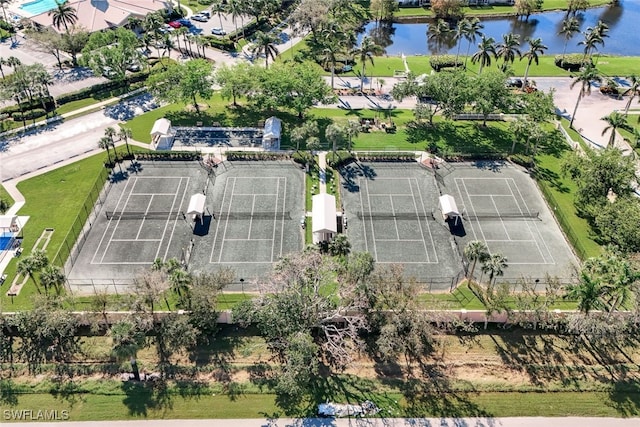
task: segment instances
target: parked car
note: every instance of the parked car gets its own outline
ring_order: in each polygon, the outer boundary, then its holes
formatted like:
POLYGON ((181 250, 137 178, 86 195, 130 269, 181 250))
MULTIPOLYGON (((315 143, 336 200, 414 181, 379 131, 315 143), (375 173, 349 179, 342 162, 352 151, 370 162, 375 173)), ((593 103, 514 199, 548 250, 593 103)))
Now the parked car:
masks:
POLYGON ((209 11, 203 10, 205 11, 201 11, 199 14, 204 16, 208 18, 206 19, 210 19, 211 17, 211 13, 209 11))
POLYGON ((191 27, 195 25, 188 19, 186 18, 182 18, 176 21, 180 23, 180 24, 187 27, 191 27))
POLYGON ((117 72, 110 67, 109 66, 105 66, 104 68, 103 66, 102 75, 106 78, 111 78, 116 76, 117 74, 117 72))
POLYGON ((135 62, 133 63, 131 63, 127 68, 128 71, 134 72, 138 72, 141 70, 141 66, 139 63, 135 62))
POLYGON ((222 36, 226 35, 226 33, 223 29, 218 27, 214 27, 213 29, 212 27, 211 33, 215 35, 219 35, 222 36))
POLYGON ((172 28, 176 29, 182 27, 182 23, 178 21, 172 21, 167 24, 172 28))
POLYGON ((513 87, 522 88, 523 84, 523 81, 519 78, 509 78, 507 81, 507 86, 509 87, 513 87))
POLYGON ((193 15, 191 18, 191 20, 201 22, 207 22, 209 18, 202 14, 196 14, 198 15, 193 15))

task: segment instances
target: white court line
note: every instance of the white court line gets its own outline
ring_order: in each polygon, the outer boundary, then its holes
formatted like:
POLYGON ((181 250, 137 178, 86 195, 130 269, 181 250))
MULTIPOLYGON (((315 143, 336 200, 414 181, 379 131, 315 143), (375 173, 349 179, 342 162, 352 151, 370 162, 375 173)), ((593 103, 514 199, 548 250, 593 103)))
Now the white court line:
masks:
MULTIPOLYGON (((99 263, 95 261, 99 251, 103 244, 104 240, 111 225, 112 219, 109 219, 106 227, 101 238, 92 258, 90 264, 100 264, 104 257, 104 253, 99 263)), ((123 190, 120 195, 116 204, 116 210, 118 207, 123 197, 126 192, 127 188, 132 181, 127 181, 123 190)))
POLYGON ((227 238, 229 239, 224 239, 228 242, 235 241, 241 241, 245 242, 252 241, 271 241, 274 239, 266 238, 257 238, 252 239, 248 238, 249 239, 231 238, 227 238))
MULTIPOLYGON (((459 181, 463 180, 463 178, 454 178, 454 181, 457 189, 460 196, 460 199, 462 203, 462 211, 463 213, 465 209, 466 211, 467 204, 464 199, 466 194, 468 199, 469 197, 468 193, 463 193, 463 192, 460 186, 459 181)), ((469 225, 471 226, 471 230, 473 234, 473 240, 478 240, 478 236, 476 232, 475 228, 473 224, 473 221, 469 221, 469 225)), ((470 203, 470 198, 469 200, 469 205, 470 203)))
MULTIPOLYGON (((378 261, 377 250, 377 246, 375 243, 376 239, 375 238, 375 232, 373 222, 373 218, 370 218, 371 227, 372 241, 374 248, 374 258, 377 262, 378 261)), ((371 212, 371 201, 369 195, 370 195, 368 187, 368 180, 365 180, 366 187, 367 191, 367 199, 369 211, 370 214, 371 212)))
MULTIPOLYGON (((285 225, 284 223, 285 219, 286 197, 286 192, 288 184, 288 181, 286 176, 285 175, 284 180, 283 201, 281 227, 280 249, 280 253, 279 256, 282 256, 283 251, 284 233, 284 229, 285 225)), ((272 257, 272 261, 273 263, 273 259, 272 257)), ((279 179, 278 184, 280 181, 279 179)))
POLYGON ((162 241, 162 239, 111 239, 111 242, 147 242, 158 241, 162 241))
MULTIPOLYGON (((135 240, 139 240, 138 239, 142 230, 144 226, 145 220, 143 217, 139 226, 138 233, 137 231, 135 240)), ((150 207, 153 200, 153 195, 149 198, 148 204, 144 212, 145 216, 149 211, 150 207)))
POLYGON ((132 192, 131 195, 138 196, 173 196, 175 195, 175 191, 174 193, 142 193, 132 192))
MULTIPOLYGON (((365 246, 365 252, 369 252, 368 245, 368 236, 366 228, 367 226, 367 222, 364 218, 362 222, 363 226, 363 231, 365 246)), ((364 215, 363 191, 358 191, 360 201, 361 211, 364 215)), ((360 177, 359 179, 360 189, 364 188, 362 187, 361 183, 362 179, 360 177)))
MULTIPOLYGON (((499 219, 504 231, 505 231, 505 235, 507 236, 507 240, 511 241, 509 234, 502 218, 499 218, 499 219)), ((493 197, 495 196, 492 196, 494 195, 490 196, 490 200, 491 200, 497 214, 499 214, 500 213, 493 197)), ((514 201, 516 204, 517 206, 517 202, 514 197, 514 201)))
POLYGON ((424 240, 416 239, 378 239, 375 241, 380 242, 385 242, 389 241, 392 242, 424 242, 424 240))
MULTIPOLYGON (((467 191, 465 180, 466 179, 462 178, 462 183, 466 194, 467 194, 471 208, 475 216, 476 215, 477 215, 474 204, 471 201, 468 190, 467 191)), ((486 242, 487 240, 481 225, 478 221, 478 227, 482 236, 482 240, 486 242)), ((475 229, 474 231, 474 236, 475 234, 475 229)), ((473 221, 470 222, 473 223, 473 221)), ((491 178, 494 179, 496 178, 491 178)))
POLYGON ((258 194, 254 193, 234 193, 235 196, 253 196, 257 195, 264 196, 277 196, 277 193, 262 193, 258 194))
POLYGON ((419 265, 426 264, 437 264, 437 262, 433 262, 413 261, 399 261, 401 262, 395 261, 376 261, 377 264, 400 264, 398 263, 405 264, 421 264, 419 265))
MULTIPOLYGON (((533 223, 538 236, 542 242, 550 259, 552 260, 551 264, 557 264, 554 257, 544 238, 542 236, 537 223, 533 223)), ((512 180, 514 185, 523 204, 526 208, 527 212, 531 212, 516 182, 512 180)), ((534 233, 530 230, 531 224, 526 224, 530 232, 536 241, 536 245, 542 257, 542 259, 546 261, 544 254, 541 249, 534 233)), ((510 190, 515 198, 513 191, 509 185, 510 190)))
MULTIPOLYGON (((439 263, 438 258, 434 240, 429 225, 428 220, 425 220, 425 224, 428 232, 435 259, 434 263, 439 263)), ((417 192, 420 199, 420 203, 422 207, 423 213, 426 216, 427 215, 426 208, 422 194, 420 191, 420 186, 416 178, 414 178, 415 183, 417 192)), ((432 262, 427 247, 426 239, 421 225, 420 227, 421 234, 424 244, 424 246, 427 262, 432 262)), ((416 208, 416 211, 418 211, 417 200, 414 195, 414 204, 416 208)))
MULTIPOLYGON (((392 195, 389 195, 389 202, 392 215, 395 215, 395 211, 393 203, 393 199, 392 195)), ((397 219, 394 217, 393 219, 396 232, 396 236, 397 236, 396 240, 400 240, 397 219)))
POLYGON ((266 264, 270 265, 274 263, 271 261, 226 261, 224 262, 218 262, 218 264, 266 264))
POLYGON ((278 204, 278 196, 280 184, 280 180, 278 178, 276 186, 276 202, 275 200, 276 205, 275 209, 273 222, 272 239, 272 244, 271 249, 270 260, 273 261, 274 252, 275 248, 275 237, 277 220, 278 204))
POLYGON ((536 242, 535 239, 522 239, 518 240, 514 239, 507 240, 501 239, 498 240, 494 239, 488 239, 490 240, 486 240, 486 242, 529 242, 529 243, 533 242, 535 243, 536 242))
MULTIPOLYGON (((218 263, 221 263, 221 259, 223 252, 224 245, 226 238, 226 234, 229 222, 229 218, 227 214, 227 219, 225 221, 225 225, 221 243, 219 255, 218 259, 218 263)), ((231 190, 231 193, 229 203, 227 209, 227 213, 228 215, 231 211, 231 207, 234 195, 234 191, 237 180, 237 177, 233 177, 233 186, 231 190)), ((229 179, 232 179, 228 177, 227 184, 229 179)), ((225 189, 226 191, 226 186, 225 189)))
MULTIPOLYGON (((209 263, 214 263, 213 259, 217 240, 218 233, 220 228, 221 220, 219 219, 216 223, 216 231, 214 236, 212 248, 209 260, 209 263)), ((221 207, 228 206, 225 203, 229 181, 232 177, 227 177, 225 181, 222 201, 221 203, 221 207)), ((221 208, 220 213, 221 215, 222 213, 222 208, 221 208)), ((228 221, 228 218, 225 220, 228 221)))
MULTIPOLYGON (((111 244, 111 240, 115 234, 121 220, 121 218, 119 218, 116 222, 116 224, 112 231, 111 236, 110 236, 105 248, 104 252, 100 260, 99 264, 102 264, 111 244)), ((124 204, 125 208, 126 207, 128 203, 131 196, 131 193, 129 193, 124 204)), ((109 225, 111 224, 111 220, 109 220, 109 225)), ((135 182, 137 182, 137 178, 136 176, 136 180, 135 182)), ((135 183, 133 184, 135 188, 135 183)), ((117 209, 118 205, 116 205, 117 209)))
MULTIPOLYGON (((413 194, 411 193, 375 193, 377 194, 372 194, 371 197, 378 197, 397 196, 413 196, 413 194)), ((403 180, 409 180, 412 178, 403 178, 403 180)), ((383 178, 382 180, 386 179, 387 178, 383 178)))
MULTIPOLYGON (((164 259, 166 260, 167 256, 177 225, 179 221, 179 218, 173 218, 173 225, 171 233, 165 250, 164 259)), ((179 205, 181 207, 184 203, 190 181, 190 177, 186 177, 187 182, 184 187, 182 194, 182 198, 179 205)), ((168 219, 165 225, 165 231, 163 234, 164 237, 166 234, 166 229, 169 220, 168 219)), ((174 205, 172 205, 172 211, 175 211, 174 205)), ((159 252, 161 245, 159 245, 159 252)), ((182 183, 182 178, 180 184, 182 183)))
POLYGON ((256 194, 252 195, 252 200, 251 215, 249 219, 249 224, 248 228, 247 239, 249 240, 251 236, 251 231, 253 220, 253 216, 255 209, 255 208, 256 194))

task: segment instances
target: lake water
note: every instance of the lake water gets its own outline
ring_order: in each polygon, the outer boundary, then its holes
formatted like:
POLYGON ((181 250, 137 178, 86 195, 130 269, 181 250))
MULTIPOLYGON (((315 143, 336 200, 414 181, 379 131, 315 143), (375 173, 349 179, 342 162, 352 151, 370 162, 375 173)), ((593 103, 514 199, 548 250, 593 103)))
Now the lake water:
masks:
MULTIPOLYGON (((640 0, 625 0, 620 2, 620 6, 591 9, 578 15, 581 25, 581 31, 594 26, 601 20, 609 25, 609 37, 605 38, 605 47, 597 46, 601 53, 634 56, 640 56, 640 0)), ((387 55, 412 55, 442 53, 455 53, 457 48, 456 42, 450 39, 438 47, 427 38, 428 23, 396 23, 376 27, 376 23, 372 22, 365 26, 365 32, 359 35, 358 42, 365 33, 372 36, 378 44, 384 47, 387 55)), ((562 21, 567 15, 563 12, 549 12, 532 15, 527 22, 515 18, 481 19, 484 25, 483 34, 493 38, 498 42, 502 40, 502 35, 510 33, 519 34, 523 52, 528 46, 524 41, 525 37, 540 37, 548 49, 545 54, 561 54, 564 47, 564 37, 557 35, 562 26, 562 21)), ((576 44, 584 38, 581 34, 577 34, 567 43, 567 52, 583 52, 582 46, 576 44)), ((468 42, 463 39, 460 52, 465 55, 468 42)), ((470 53, 476 52, 478 41, 471 45, 470 53)))

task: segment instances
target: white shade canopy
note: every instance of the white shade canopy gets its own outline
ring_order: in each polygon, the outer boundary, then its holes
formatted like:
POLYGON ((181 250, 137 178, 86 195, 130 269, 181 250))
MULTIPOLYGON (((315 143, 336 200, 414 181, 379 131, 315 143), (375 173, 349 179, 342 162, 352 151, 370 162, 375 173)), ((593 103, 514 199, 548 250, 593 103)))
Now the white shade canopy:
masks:
POLYGON ((0 216, 0 232, 13 229, 17 224, 17 219, 18 217, 14 215, 3 215, 5 216, 0 216))
POLYGON ((171 134, 171 121, 165 118, 161 118, 156 120, 152 128, 151 132, 151 136, 155 137, 158 136, 163 136, 171 134))
POLYGON ((200 216, 204 214, 206 198, 205 194, 198 193, 191 196, 190 201, 188 207, 187 214, 192 215, 198 215, 200 216))
POLYGON ((451 195, 446 194, 439 197, 439 201, 442 214, 446 217, 450 217, 459 216, 460 214, 457 207, 455 200, 451 195))
POLYGON ((263 138, 276 139, 280 139, 281 135, 282 122, 279 118, 275 117, 269 117, 265 122, 264 130, 263 134, 263 138))
POLYGON ((312 233, 337 233, 336 205, 335 196, 324 193, 312 196, 312 233))

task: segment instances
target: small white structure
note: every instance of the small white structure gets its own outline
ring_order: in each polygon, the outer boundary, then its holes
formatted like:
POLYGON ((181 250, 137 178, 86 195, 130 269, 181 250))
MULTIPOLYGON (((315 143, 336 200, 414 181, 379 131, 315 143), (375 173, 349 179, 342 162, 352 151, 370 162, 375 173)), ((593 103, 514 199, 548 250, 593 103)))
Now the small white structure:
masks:
POLYGON ((191 196, 190 201, 188 206, 187 215, 190 215, 194 221, 199 219, 202 225, 204 217, 206 197, 204 194, 198 193, 191 196))
POLYGON ((170 149, 173 142, 174 135, 174 131, 172 127, 171 121, 165 118, 161 118, 156 120, 153 126, 150 134, 152 138, 152 144, 154 145, 156 150, 166 150, 170 149))
POLYGON ((336 203, 335 196, 324 193, 312 196, 312 223, 313 243, 326 242, 330 241, 337 232, 336 203))
POLYGON ((18 232, 20 228, 18 221, 18 217, 14 215, 4 215, 0 217, 0 236, 5 232, 18 232))
POLYGON ((274 116, 267 119, 265 123, 262 140, 262 148, 266 150, 279 150, 280 148, 281 135, 282 125, 282 121, 278 118, 274 116))
POLYGON ((458 219, 460 216, 460 212, 459 212, 454 198, 451 195, 445 194, 441 196, 440 195, 439 200, 440 208, 444 219, 455 219, 457 224, 458 219))

